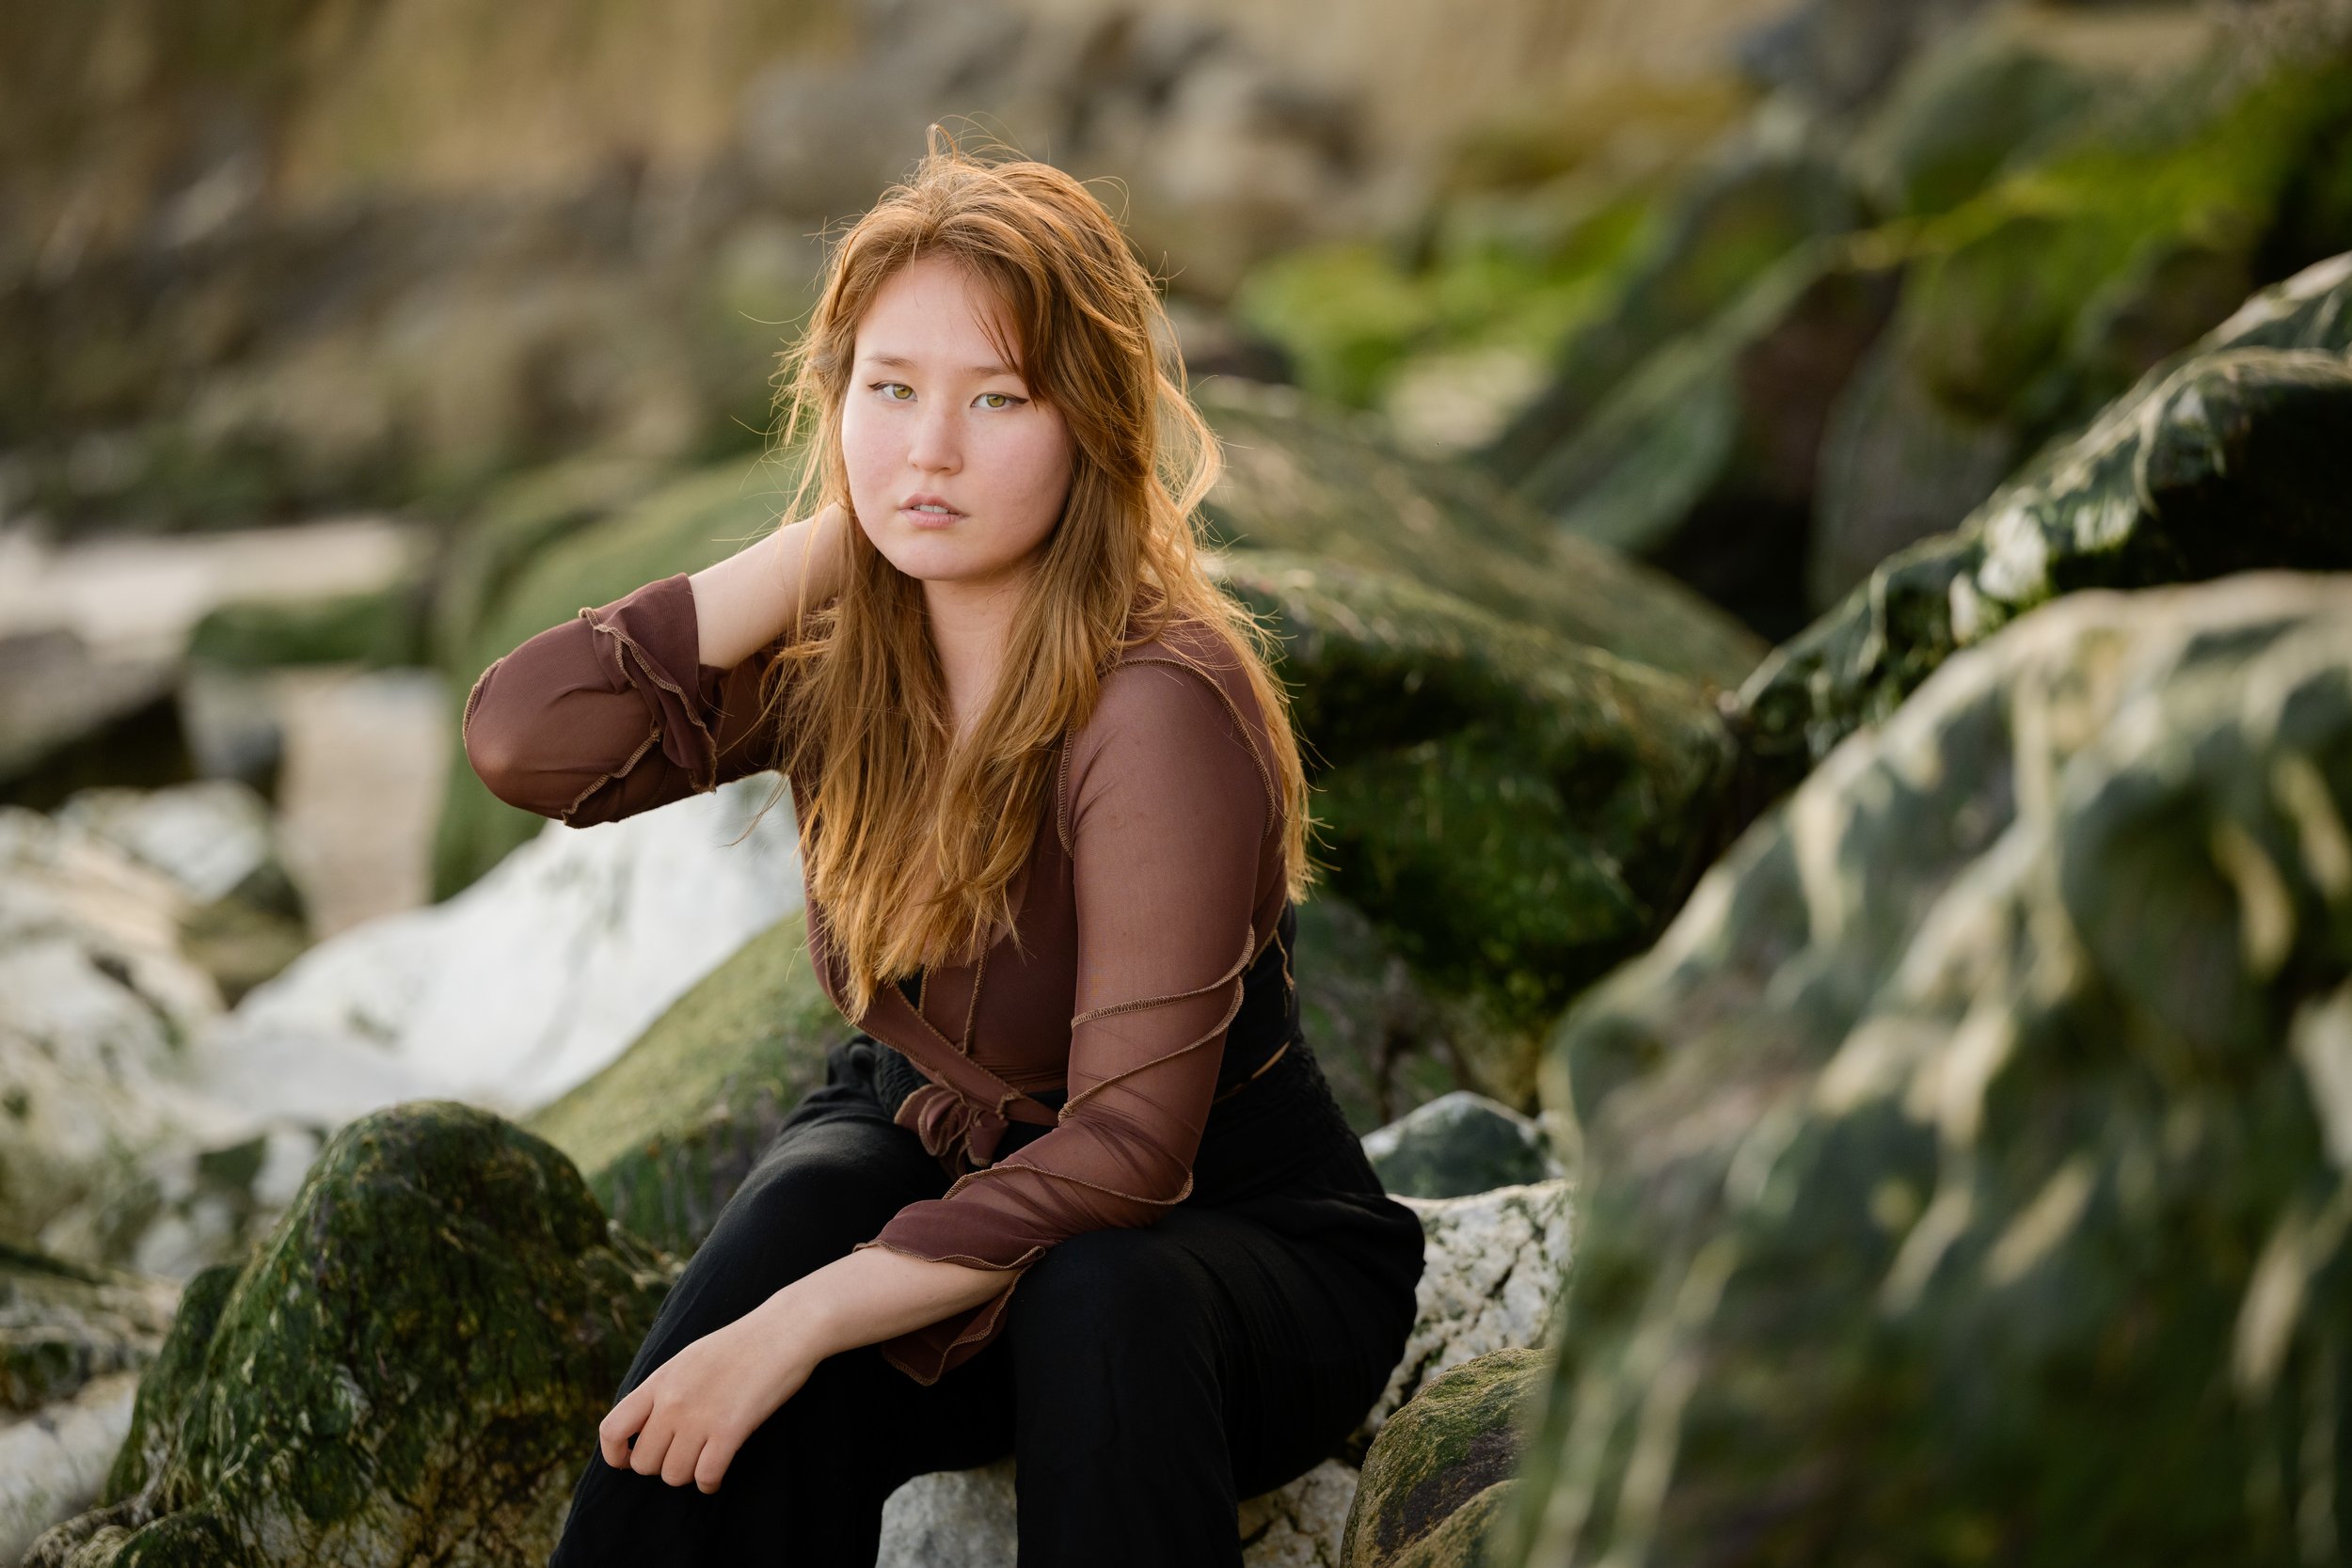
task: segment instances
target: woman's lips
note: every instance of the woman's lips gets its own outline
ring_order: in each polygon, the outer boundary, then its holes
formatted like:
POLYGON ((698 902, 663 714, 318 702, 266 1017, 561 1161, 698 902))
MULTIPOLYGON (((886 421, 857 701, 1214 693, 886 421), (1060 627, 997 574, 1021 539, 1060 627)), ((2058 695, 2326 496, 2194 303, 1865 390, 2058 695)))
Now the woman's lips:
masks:
POLYGON ((932 512, 912 507, 900 508, 899 515, 915 527, 935 529, 946 527, 962 519, 965 515, 956 512, 932 512))

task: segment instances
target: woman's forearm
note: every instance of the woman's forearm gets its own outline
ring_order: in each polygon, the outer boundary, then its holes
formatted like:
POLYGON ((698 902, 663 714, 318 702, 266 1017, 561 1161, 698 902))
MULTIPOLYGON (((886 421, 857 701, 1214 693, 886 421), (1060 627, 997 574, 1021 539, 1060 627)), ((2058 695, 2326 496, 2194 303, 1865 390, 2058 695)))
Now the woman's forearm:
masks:
POLYGON ((988 1300, 1008 1287, 1009 1273, 914 1257, 880 1245, 859 1249, 805 1275, 775 1293, 759 1308, 815 1342, 816 1358, 906 1334, 988 1300))
POLYGON ((782 528, 724 560, 690 576, 695 605, 700 663, 716 668, 731 668, 789 631, 801 608, 812 610, 838 594, 837 562, 843 513, 831 504, 813 516, 782 528))

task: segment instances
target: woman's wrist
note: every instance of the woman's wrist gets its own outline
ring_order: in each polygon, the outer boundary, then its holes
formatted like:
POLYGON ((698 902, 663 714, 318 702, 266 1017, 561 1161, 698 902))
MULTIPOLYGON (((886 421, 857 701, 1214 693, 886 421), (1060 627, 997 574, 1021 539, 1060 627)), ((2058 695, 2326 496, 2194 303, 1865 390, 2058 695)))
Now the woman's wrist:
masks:
POLYGON ((689 576, 695 607, 699 662, 716 668, 730 668, 790 631, 803 605, 812 610, 837 592, 831 584, 837 544, 829 531, 839 521, 839 509, 830 505, 813 516, 776 531, 725 559, 689 576))

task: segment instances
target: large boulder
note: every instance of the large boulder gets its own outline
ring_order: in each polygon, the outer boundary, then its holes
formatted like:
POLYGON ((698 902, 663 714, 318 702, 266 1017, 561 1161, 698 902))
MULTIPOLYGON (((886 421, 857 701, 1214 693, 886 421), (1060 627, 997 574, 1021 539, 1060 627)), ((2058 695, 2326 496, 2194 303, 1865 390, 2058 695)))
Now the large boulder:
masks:
POLYGON ((1200 404, 1221 439, 1228 468, 1202 506, 1210 542, 1221 547, 1311 555, 1338 565, 1383 571, 1446 592, 1502 617, 1699 682, 1734 687, 1763 654, 1756 639, 1713 605, 1621 552, 1559 534, 1548 518, 1471 468, 1403 454, 1359 420, 1317 408, 1291 388, 1212 381, 1200 389, 1200 404))
POLYGON ((2266 26, 2233 28, 2193 64, 2141 84, 2129 108, 2085 117, 1960 207, 1887 234, 1910 260, 1896 316, 1832 413, 1824 448, 1811 600, 1825 607, 1901 545, 1955 528, 2026 456, 2090 418, 2153 365, 2204 334, 2251 291, 2352 243, 2352 211, 2338 194, 2352 155, 2352 82, 2342 26, 2300 24, 2327 8, 2312 7, 2266 26))
POLYGON ((2352 537, 2343 527, 2338 461, 2352 428, 2352 254, 2318 263, 2254 298, 2184 354, 2155 369, 2074 439, 2053 446, 1976 511, 1956 532, 1920 542, 1885 562, 1836 609, 1772 656, 1740 690, 1747 742, 1772 794, 1785 788, 1859 725, 1883 719, 1956 649, 1982 641, 2025 610, 2083 586, 2134 587, 2199 579, 2250 567, 2341 568, 2352 564, 2352 537))
POLYGON ((2352 1473, 2352 1450, 2336 1442, 2352 1107, 2352 578, 2249 574, 2198 588, 2073 594, 1949 661, 1881 728, 1854 735, 1713 869, 1657 946, 1583 998, 1558 1029, 1545 1094, 1580 1130, 1585 1192, 1561 1357, 1524 1476, 1530 1562, 1688 1565, 1839 1560, 2301 1562, 2352 1473))
POLYGON ((134 1425, 100 1508, 50 1530, 27 1555, 32 1568, 99 1568, 138 1562, 506 1565, 543 1558, 552 1544, 585 1443, 649 1325, 669 1277, 661 1261, 609 1225, 571 1164, 547 1144, 495 1117, 451 1101, 414 1101, 344 1127, 323 1153, 294 1207, 242 1271, 205 1275, 139 1396, 134 1425))
POLYGON ((1479 454, 1484 465, 1547 510, 1557 497, 1535 477, 1548 459, 1581 430, 1636 367, 1669 343, 1715 316, 1779 261, 1807 242, 1851 230, 1863 211, 1826 129, 1783 105, 1769 106, 1733 135, 1668 198, 1646 242, 1629 252, 1604 308, 1597 309, 1560 345, 1551 380, 1479 454))
POLYGON ((1331 890, 1359 907, 1438 990, 1472 999, 1487 1022, 1469 1066, 1474 1085, 1513 1106, 1531 1103, 1534 1037, 1579 988, 1653 937, 1715 847, 1714 825, 1730 777, 1731 747, 1713 700, 1696 684, 1492 615, 1462 600, 1386 574, 1265 551, 1234 552, 1218 565, 1225 586, 1274 620, 1287 639, 1281 673, 1299 691, 1295 713, 1317 762, 1318 824, 1332 850, 1331 890))
POLYGON ((1366 1456, 1336 1568, 1470 1568, 1490 1561, 1500 1521, 1520 1484, 1515 1475, 1525 1449, 1531 1411, 1541 1393, 1551 1357, 1543 1348, 1502 1349, 1464 1363, 1430 1382, 1414 1401, 1389 1421, 1366 1456))

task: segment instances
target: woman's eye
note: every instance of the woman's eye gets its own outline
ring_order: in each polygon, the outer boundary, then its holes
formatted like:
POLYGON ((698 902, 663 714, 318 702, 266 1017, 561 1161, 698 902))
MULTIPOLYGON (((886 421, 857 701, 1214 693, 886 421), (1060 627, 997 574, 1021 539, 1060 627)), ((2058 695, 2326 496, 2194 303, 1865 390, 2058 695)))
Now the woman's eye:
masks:
POLYGON ((893 382, 873 383, 871 388, 882 392, 886 401, 905 402, 913 395, 912 388, 905 384, 893 382), (896 395, 898 390, 908 393, 908 398, 902 398, 896 395))
POLYGON ((980 393, 978 402, 991 408, 1002 408, 1016 405, 1025 400, 997 391, 980 393), (988 403, 989 398, 998 400, 994 403, 988 403))

